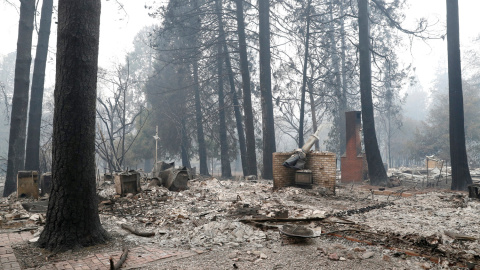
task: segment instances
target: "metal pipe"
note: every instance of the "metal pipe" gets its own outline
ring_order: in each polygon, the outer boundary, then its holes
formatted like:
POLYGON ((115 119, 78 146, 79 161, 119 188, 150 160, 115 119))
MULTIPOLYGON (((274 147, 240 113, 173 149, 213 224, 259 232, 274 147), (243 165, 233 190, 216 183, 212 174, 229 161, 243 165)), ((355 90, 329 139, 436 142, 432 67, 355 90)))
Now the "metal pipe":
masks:
POLYGON ((306 153, 310 150, 317 140, 319 140, 319 134, 322 128, 322 126, 319 126, 315 133, 311 135, 310 136, 306 143, 305 143, 301 149, 306 153))

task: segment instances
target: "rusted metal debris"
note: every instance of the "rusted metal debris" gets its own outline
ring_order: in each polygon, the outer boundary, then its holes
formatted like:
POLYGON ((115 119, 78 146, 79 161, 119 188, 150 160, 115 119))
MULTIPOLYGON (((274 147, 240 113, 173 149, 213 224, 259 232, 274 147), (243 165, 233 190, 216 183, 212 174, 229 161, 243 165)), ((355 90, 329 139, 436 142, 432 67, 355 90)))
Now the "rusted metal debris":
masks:
POLYGON ((282 165, 288 168, 293 168, 297 170, 301 170, 304 168, 306 161, 306 153, 312 148, 314 144, 319 138, 319 134, 322 128, 320 127, 319 127, 314 134, 311 135, 307 141, 302 147, 303 148, 296 149, 294 154, 289 157, 282 165))
POLYGON ((176 169, 174 162, 169 163, 161 161, 156 164, 152 173, 152 177, 150 180, 150 186, 154 186, 156 185, 165 187, 171 191, 180 191, 188 189, 187 182, 195 177, 195 168, 191 169, 184 167, 180 167, 176 169))

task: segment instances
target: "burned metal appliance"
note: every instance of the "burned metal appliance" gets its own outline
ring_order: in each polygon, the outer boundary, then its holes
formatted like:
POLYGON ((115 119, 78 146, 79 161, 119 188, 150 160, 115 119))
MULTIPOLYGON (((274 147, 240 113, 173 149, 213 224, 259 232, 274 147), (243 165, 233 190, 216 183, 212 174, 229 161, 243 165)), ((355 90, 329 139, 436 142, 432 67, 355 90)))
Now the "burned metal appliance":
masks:
POLYGON ((39 195, 38 180, 38 172, 36 171, 19 171, 17 175, 17 197, 20 198, 29 197, 33 198, 38 199, 39 195))
POLYGON ((127 195, 125 194, 131 193, 135 194, 141 191, 140 182, 140 174, 133 170, 131 171, 114 174, 114 178, 115 190, 117 194, 122 195, 127 195))
POLYGON ((298 185, 307 186, 311 186, 313 183, 312 171, 310 170, 297 170, 295 174, 295 184, 298 185))
POLYGON ((171 191, 178 191, 185 190, 189 187, 187 183, 189 179, 189 176, 188 171, 186 167, 181 167, 178 169, 170 168, 161 172, 160 173, 161 180, 163 185, 171 191))
POLYGON ((52 176, 51 172, 47 172, 43 174, 42 174, 40 178, 40 183, 41 195, 48 194, 46 193, 50 194, 51 190, 52 182, 52 176))

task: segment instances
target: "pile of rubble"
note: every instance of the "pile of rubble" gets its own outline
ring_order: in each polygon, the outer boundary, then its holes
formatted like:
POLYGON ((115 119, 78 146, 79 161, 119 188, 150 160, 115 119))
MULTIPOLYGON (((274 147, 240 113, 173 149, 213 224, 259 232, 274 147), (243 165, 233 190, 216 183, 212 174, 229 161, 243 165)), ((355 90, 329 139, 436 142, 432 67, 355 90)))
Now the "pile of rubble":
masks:
MULTIPOLYGON (((262 250, 278 247, 286 238, 280 234, 283 225, 288 224, 316 232, 315 236, 325 240, 332 236, 348 237, 383 247, 399 247, 417 250, 418 254, 428 253, 432 256, 444 256, 453 260, 480 263, 479 229, 477 225, 480 218, 480 201, 468 198, 467 194, 439 191, 426 193, 421 191, 403 197, 402 193, 378 196, 371 187, 355 186, 338 186, 336 195, 326 195, 321 188, 306 189, 289 187, 274 191, 272 182, 265 180, 219 180, 214 178, 188 180, 188 190, 172 191, 162 186, 142 180, 140 193, 123 196, 116 194, 114 182, 106 181, 99 186, 99 212, 103 226, 109 231, 122 236, 123 240, 135 245, 152 244, 160 247, 188 249, 200 252, 211 250, 249 250, 265 257, 273 255, 262 250), (129 227, 153 237, 138 237, 125 227, 129 227)), ((18 199, 13 195, 0 201, 0 219, 2 229, 31 230, 34 234, 40 232, 45 221, 45 208, 48 197, 43 197, 39 200, 18 199)), ((321 250, 329 260, 367 259, 372 255, 348 249, 344 254, 339 251, 321 250)))
POLYGON ((163 187, 144 185, 141 193, 135 195, 130 194, 123 198, 114 194, 110 187, 104 187, 99 193, 104 200, 101 204, 100 209, 103 223, 113 227, 123 223, 135 224, 139 229, 155 232, 160 245, 166 247, 179 247, 207 249, 225 246, 234 247, 242 246, 263 247, 270 241, 278 239, 278 231, 262 231, 238 221, 242 219, 256 217, 273 217, 286 209, 290 217, 308 217, 325 214, 325 210, 321 210, 318 205, 311 204, 313 199, 306 193, 318 194, 316 190, 306 190, 295 188, 287 188, 279 192, 272 192, 272 181, 223 181, 213 178, 189 181, 189 189, 178 192, 173 192, 163 187))

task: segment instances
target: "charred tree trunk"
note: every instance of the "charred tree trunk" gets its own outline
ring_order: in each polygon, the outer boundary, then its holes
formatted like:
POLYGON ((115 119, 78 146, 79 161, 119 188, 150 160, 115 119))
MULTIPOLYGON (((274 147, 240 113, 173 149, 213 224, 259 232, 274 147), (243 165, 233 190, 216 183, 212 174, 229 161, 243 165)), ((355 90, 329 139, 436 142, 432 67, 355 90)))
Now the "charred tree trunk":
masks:
POLYGON ((197 132, 197 136, 199 151, 199 157, 200 175, 209 175, 207 161, 207 154, 203 126, 203 114, 201 108, 200 91, 198 75, 198 65, 197 61, 194 61, 193 64, 194 81, 195 87, 195 98, 196 118, 197 132))
POLYGON ((243 0, 236 0, 236 9, 239 44, 240 60, 240 64, 242 76, 243 96, 243 101, 245 121, 246 144, 248 175, 257 175, 257 165, 255 147, 255 139, 253 117, 253 112, 251 98, 250 79, 250 75, 248 66, 247 49, 245 31, 245 27, 243 11, 243 0))
POLYGON ((225 32, 224 30, 223 21, 221 17, 219 17, 219 22, 220 40, 223 46, 223 50, 225 61, 226 67, 228 74, 230 89, 230 93, 232 97, 233 106, 236 123, 240 152, 241 161, 242 165, 242 171, 244 176, 248 175, 247 169, 246 152, 245 138, 245 134, 243 126, 243 119, 242 115, 240 111, 240 106, 235 86, 234 74, 232 68, 230 56, 227 45, 225 32))
POLYGON ((362 115, 364 138, 364 143, 368 166, 368 172, 371 184, 375 185, 384 184, 387 179, 386 171, 383 165, 378 145, 375 128, 374 115, 372 97, 371 72, 371 65, 369 33, 369 27, 368 0, 358 0, 358 4, 359 12, 358 16, 359 30, 359 43, 360 65, 360 79, 361 101, 362 115))
POLYGON ((341 68, 342 82, 342 91, 341 96, 339 100, 340 126, 340 152, 342 156, 346 150, 346 125, 345 112, 348 111, 347 88, 346 53, 346 43, 345 38, 346 34, 345 30, 344 13, 343 4, 344 6, 343 0, 340 4, 340 13, 341 19, 340 17, 341 37, 341 62, 342 70, 341 68))
POLYGON ((329 37, 331 48, 332 60, 332 64, 334 69, 335 83, 335 93, 337 100, 337 109, 336 109, 338 116, 336 123, 339 131, 340 143, 338 151, 341 155, 345 153, 346 141, 346 127, 345 123, 346 99, 345 94, 343 90, 342 74, 340 67, 341 63, 336 45, 337 41, 335 37, 334 21, 333 12, 333 4, 331 1, 329 5, 330 6, 329 17, 330 15, 329 32, 329 37))
POLYGON ((307 5, 306 24, 306 34, 304 48, 304 55, 303 76, 301 94, 300 117, 299 130, 298 134, 299 138, 299 148, 303 147, 304 143, 304 125, 305 103, 305 98, 307 79, 307 69, 309 44, 310 32, 310 12, 311 0, 309 0, 307 5))
POLYGON ((189 153, 189 146, 187 133, 186 129, 185 120, 186 119, 182 118, 181 123, 181 152, 182 166, 189 168, 191 168, 189 153))
POLYGON ((98 213, 98 199, 96 193, 95 144, 96 85, 97 81, 99 34, 100 16, 100 0, 78 0, 74 1, 60 0, 58 6, 57 64, 56 83, 54 95, 55 102, 54 115, 53 140, 52 191, 49 202, 45 227, 38 241, 39 246, 51 250, 67 250, 72 248, 92 245, 104 242, 109 237, 101 225, 98 213))
POLYGON ((244 176, 248 175, 247 169, 246 152, 245 138, 245 134, 243 126, 243 117, 240 111, 240 106, 235 86, 235 82, 232 67, 225 36, 223 27, 219 30, 223 33, 222 40, 226 66, 228 74, 230 88, 230 92, 232 99, 237 131, 239 144, 241 161, 242 165, 242 171, 244 176))
POLYGON ((450 144, 450 152, 452 172, 452 179, 451 190, 466 190, 468 185, 472 184, 472 180, 469 169, 467 157, 465 141, 464 118, 463 98, 460 54, 459 33, 459 21, 458 0, 447 0, 447 35, 448 57, 449 98, 449 122, 450 144))
POLYGON ((227 45, 225 40, 222 40, 223 44, 225 56, 225 61, 229 79, 230 89, 230 93, 232 96, 232 100, 234 108, 234 113, 235 117, 239 143, 240 152, 242 167, 242 171, 244 176, 248 175, 247 167, 246 154, 245 135, 243 127, 243 119, 242 115, 240 111, 240 106, 235 85, 234 77, 230 57, 228 50, 227 45))
POLYGON ((14 91, 12 101, 12 109, 10 127, 7 172, 3 196, 7 196, 16 191, 16 176, 18 171, 24 169, 25 153, 25 143, 26 129, 27 113, 29 94, 29 84, 30 74, 33 25, 35 6, 35 0, 25 0, 21 1, 17 48, 17 54, 15 68, 14 91))
POLYGON ((260 69, 260 86, 261 94, 262 116, 263 148, 263 167, 262 178, 267 179, 273 179, 273 154, 276 150, 275 131, 274 122, 273 107, 271 83, 271 68, 270 64, 271 60, 270 49, 270 18, 269 14, 270 8, 269 0, 259 1, 259 25, 260 69))
POLYGON ((39 170, 40 131, 41 123, 45 72, 51 24, 51 20, 53 7, 53 0, 44 0, 42 6, 40 25, 34 68, 31 91, 31 97, 28 122, 28 126, 26 150, 27 153, 25 163, 25 170, 39 170))
POLYGON ((219 27, 219 38, 220 42, 218 42, 217 66, 218 84, 218 92, 219 114, 219 128, 221 164, 221 178, 229 178, 232 176, 228 150, 227 130, 226 121, 224 95, 223 67, 223 62, 224 62, 222 49, 223 45, 222 39, 225 39, 223 31, 222 12, 221 13, 222 1, 220 0, 216 0, 216 9, 219 27))

